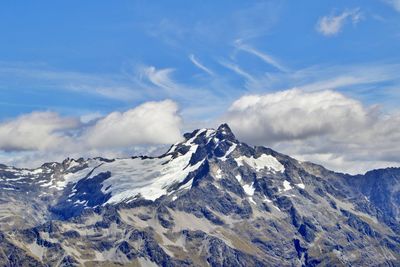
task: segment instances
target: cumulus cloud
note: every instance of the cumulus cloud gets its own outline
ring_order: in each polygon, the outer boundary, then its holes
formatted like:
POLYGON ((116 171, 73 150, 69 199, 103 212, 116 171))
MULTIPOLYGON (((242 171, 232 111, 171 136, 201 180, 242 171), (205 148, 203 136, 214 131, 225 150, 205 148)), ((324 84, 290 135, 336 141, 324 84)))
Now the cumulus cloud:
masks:
POLYGON ((31 166, 30 162, 53 160, 58 160, 63 157, 70 156, 80 157, 107 156, 121 155, 134 152, 133 146, 139 146, 143 152, 147 147, 153 149, 159 145, 170 144, 178 141, 181 137, 180 129, 182 123, 177 104, 170 100, 155 102, 147 102, 124 112, 113 112, 105 116, 95 113, 78 118, 63 117, 53 112, 35 112, 23 115, 11 120, 0 123, 0 151, 6 151, 8 156, 3 153, 2 161, 11 154, 14 162, 21 163, 26 159, 25 166, 31 166))
POLYGON ((17 150, 38 150, 55 149, 61 144, 68 143, 70 138, 66 133, 66 131, 80 126, 79 119, 62 117, 56 113, 52 112, 33 112, 33 113, 22 115, 13 120, 5 121, 7 122, 0 123, 0 150, 10 151, 17 150))
POLYGON ((361 102, 343 95, 334 91, 306 92, 296 89, 284 91, 263 95, 249 95, 240 98, 232 104, 224 118, 231 126, 239 138, 250 143, 270 146, 280 151, 303 159, 315 161, 333 169, 355 173, 364 171, 379 166, 387 166, 400 165, 398 158, 400 148, 392 146, 400 141, 400 135, 397 130, 400 126, 400 114, 383 115, 377 106, 364 106, 361 102))
MULTIPOLYGON (((233 102, 221 120, 228 122, 239 139, 250 144, 264 145, 299 159, 319 163, 334 170, 356 173, 379 167, 399 166, 400 147, 393 145, 400 143, 400 113, 385 114, 376 106, 367 106, 359 101, 332 90, 316 91, 308 91, 300 89, 293 89, 274 93, 243 96, 233 102)), ((65 117, 53 112, 35 112, 23 115, 11 120, 0 122, 0 162, 22 166, 36 166, 43 162, 55 160, 59 161, 66 157, 120 157, 138 153, 147 154, 152 151, 160 152, 159 148, 166 144, 170 144, 179 141, 181 137, 182 120, 176 103, 170 100, 155 102, 147 102, 124 112, 113 112, 107 115, 95 113, 75 118, 65 117)), ((192 126, 186 123, 186 128, 198 128, 200 124, 192 122, 192 126)))
POLYGON ((347 10, 343 11, 341 14, 337 15, 328 15, 321 18, 319 20, 316 27, 317 31, 326 36, 333 36, 339 33, 347 21, 351 21, 354 24, 356 24, 361 20, 362 16, 361 12, 360 12, 359 8, 355 8, 357 9, 347 10))
POLYGON ((180 131, 181 125, 181 119, 178 113, 178 108, 177 104, 170 100, 166 100, 161 102, 148 102, 125 112, 114 112, 97 121, 95 125, 89 128, 82 137, 89 146, 94 148, 105 147, 121 147, 142 144, 169 144, 178 141, 181 137, 180 131))
POLYGON ((360 103, 354 100, 332 91, 327 91, 311 93, 307 93, 296 89, 263 95, 250 95, 242 97, 233 103, 230 108, 227 116, 233 127, 237 128, 238 133, 245 136, 254 142, 258 143, 267 140, 274 142, 287 140, 302 139, 314 136, 319 136, 336 131, 348 131, 353 127, 357 127, 358 125, 368 123, 369 115, 372 111, 364 109, 360 103))

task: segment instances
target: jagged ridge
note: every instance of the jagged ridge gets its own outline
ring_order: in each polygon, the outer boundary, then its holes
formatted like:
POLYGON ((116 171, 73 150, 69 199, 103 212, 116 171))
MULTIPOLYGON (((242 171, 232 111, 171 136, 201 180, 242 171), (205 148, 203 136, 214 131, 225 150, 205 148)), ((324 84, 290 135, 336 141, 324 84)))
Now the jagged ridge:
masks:
POLYGON ((395 168, 370 172, 365 175, 352 176, 332 172, 312 163, 304 163, 264 147, 252 147, 237 140, 227 124, 223 124, 217 130, 201 129, 184 135, 185 140, 172 146, 166 153, 158 157, 139 157, 109 160, 100 158, 92 159, 67 160, 62 163, 48 163, 33 171, 0 166, 2 238, 5 246, 1 248, 5 255, 0 261, 6 265, 25 264, 32 258, 36 264, 62 265, 126 263, 169 265, 255 266, 274 265, 365 265, 398 265, 400 257, 399 202, 400 170, 395 168), (12 211, 11 205, 18 207, 12 211))

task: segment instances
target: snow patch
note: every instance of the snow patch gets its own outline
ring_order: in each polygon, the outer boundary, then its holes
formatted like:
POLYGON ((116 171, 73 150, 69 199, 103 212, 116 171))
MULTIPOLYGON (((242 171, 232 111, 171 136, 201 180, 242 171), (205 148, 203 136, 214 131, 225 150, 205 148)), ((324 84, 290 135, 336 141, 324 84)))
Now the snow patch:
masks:
POLYGON ((270 155, 266 155, 264 154, 257 158, 251 157, 241 156, 235 159, 239 167, 240 166, 244 166, 244 164, 246 164, 258 171, 262 170, 266 168, 270 171, 275 172, 284 172, 285 169, 283 165, 274 157, 270 155))
POLYGON ((1 189, 11 191, 15 191, 15 189, 13 188, 4 187, 1 189))
MULTIPOLYGON (((189 151, 185 154, 175 158, 170 155, 160 158, 147 158, 145 159, 139 158, 119 159, 112 162, 103 163, 95 168, 88 178, 92 178, 102 173, 111 172, 111 177, 102 182, 102 191, 104 194, 111 193, 111 198, 104 204, 112 204, 119 203, 139 196, 153 201, 162 196, 167 194, 167 189, 173 185, 182 182, 187 176, 191 172, 197 169, 203 162, 202 161, 193 166, 189 165, 190 158, 197 149, 198 145, 192 145, 189 151)), ((85 177, 81 172, 70 174, 69 181, 73 180, 78 177, 85 177)), ((180 187, 180 189, 191 188, 192 181, 190 181, 180 187)), ((196 136, 203 132, 199 131, 196 136)))
POLYGON ((243 188, 246 194, 251 196, 255 195, 254 194, 255 189, 253 185, 255 183, 253 183, 250 185, 247 184, 243 185, 243 188))
POLYGON ((52 185, 54 180, 55 179, 51 179, 49 182, 41 184, 40 187, 48 187, 52 185))
POLYGON ((292 189, 292 187, 289 181, 285 180, 283 183, 283 187, 284 187, 283 191, 287 191, 292 189))
POLYGON ((73 159, 71 159, 69 163, 68 170, 69 170, 80 165, 81 164, 73 159))
POLYGON ((216 172, 215 178, 216 177, 217 179, 221 179, 222 177, 222 173, 221 169, 218 169, 216 172))
POLYGON ((222 162, 223 161, 226 161, 227 160, 229 155, 236 149, 237 145, 237 143, 236 145, 235 143, 231 145, 228 150, 225 154, 225 155, 221 157, 222 162))
POLYGON ((37 169, 31 171, 31 172, 33 175, 38 174, 39 174, 43 173, 43 169, 39 168, 37 169))
POLYGON ((268 203, 272 203, 272 201, 266 197, 264 197, 263 201, 268 203))
POLYGON ((83 205, 81 204, 86 205, 87 201, 83 200, 77 200, 73 203, 77 205, 83 205))
POLYGON ((239 181, 237 182, 241 183, 242 179, 241 175, 239 174, 234 177, 239 181))
POLYGON ((58 190, 62 190, 69 183, 74 183, 87 176, 91 171, 97 167, 101 166, 103 164, 102 162, 95 159, 92 159, 87 161, 88 167, 83 169, 76 172, 70 172, 66 174, 63 176, 64 180, 63 181, 59 181, 54 185, 49 188, 55 187, 58 190))
POLYGON ((195 139, 200 135, 205 132, 206 132, 206 136, 208 132, 208 131, 212 131, 209 129, 200 129, 193 137, 189 139, 186 143, 191 144, 192 144, 195 139))
POLYGON ((215 130, 211 129, 207 129, 205 136, 207 138, 208 138, 213 134, 215 133, 215 130))

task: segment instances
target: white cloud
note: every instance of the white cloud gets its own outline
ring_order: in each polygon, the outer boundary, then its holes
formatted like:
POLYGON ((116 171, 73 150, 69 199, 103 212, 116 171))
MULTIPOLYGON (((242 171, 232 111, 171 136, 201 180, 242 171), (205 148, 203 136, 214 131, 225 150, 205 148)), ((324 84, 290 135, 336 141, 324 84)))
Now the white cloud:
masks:
POLYGON ((124 112, 114 112, 104 116, 94 113, 78 118, 63 117, 53 112, 35 112, 23 115, 11 120, 0 123, 0 156, 1 162, 12 163, 27 167, 40 162, 60 160, 67 157, 121 156, 138 152, 133 146, 141 147, 141 152, 161 145, 175 143, 181 139, 181 131, 182 121, 178 111, 178 105, 170 99, 158 102, 147 102, 124 112))
POLYGON ((296 89, 261 95, 250 95, 242 97, 233 103, 223 119, 228 122, 239 138, 250 143, 270 146, 281 152, 307 160, 311 160, 333 169, 355 173, 380 166, 387 166, 400 165, 397 155, 400 153, 400 148, 392 145, 400 142, 400 135, 397 130, 400 126, 400 114, 382 115, 376 106, 364 106, 361 102, 333 91, 306 92, 296 89))
POLYGON ((246 86, 251 91, 269 91, 286 90, 295 87, 307 91, 332 90, 332 89, 355 93, 363 90, 367 88, 375 88, 381 93, 385 93, 386 89, 383 83, 390 84, 394 84, 398 85, 400 81, 398 73, 400 70, 400 64, 383 64, 379 62, 373 64, 360 64, 341 66, 330 66, 318 65, 286 73, 281 72, 269 73, 259 76, 255 76, 253 81, 246 86))
POLYGON ((197 67, 205 72, 210 75, 214 75, 214 73, 208 68, 201 63, 200 62, 193 54, 190 54, 189 57, 190 61, 197 67))
POLYGON ((384 2, 385 2, 393 7, 396 11, 400 12, 400 0, 384 0, 384 2))
POLYGON ((243 43, 241 39, 235 41, 235 47, 238 49, 253 55, 259 58, 266 63, 271 65, 277 69, 284 72, 288 72, 288 68, 287 68, 280 63, 272 56, 258 50, 248 45, 243 43))
POLYGON ((49 112, 33 112, 33 113, 22 115, 13 120, 7 121, 0 123, 0 150, 12 151, 13 150, 38 150, 55 149, 61 144, 68 143, 70 139, 67 134, 62 134, 67 130, 78 127, 80 124, 78 119, 61 117, 57 113, 49 112))
POLYGON ((93 85, 78 84, 66 85, 65 89, 82 93, 89 93, 96 94, 100 96, 105 98, 125 101, 132 100, 136 99, 141 96, 140 93, 136 92, 130 88, 126 86, 121 86, 117 85, 113 86, 93 85))
POLYGON ((351 127, 356 127, 356 125, 367 123, 368 115, 368 111, 364 110, 360 103, 352 99, 347 98, 340 94, 332 91, 327 91, 312 93, 306 93, 300 90, 291 90, 263 95, 249 95, 240 98, 231 105, 228 112, 228 120, 240 135, 257 143, 263 142, 266 140, 273 142, 288 140, 303 139, 314 136, 319 136, 339 130, 347 131, 351 127), (337 124, 339 121, 341 124, 339 129, 337 124))
POLYGON ((174 71, 174 69, 170 68, 161 69, 157 69, 153 66, 149 66, 142 69, 141 74, 148 78, 151 83, 171 93, 175 91, 177 86, 170 76, 174 71))
POLYGON ((95 119, 99 119, 103 117, 103 115, 99 112, 94 112, 90 113, 87 113, 80 116, 80 121, 83 123, 87 123, 97 120, 95 119))
POLYGON ((166 100, 161 102, 147 102, 135 108, 122 113, 120 112, 114 112, 97 121, 95 125, 89 128, 84 134, 82 138, 91 148, 111 148, 131 146, 141 144, 170 144, 180 140, 181 136, 180 132, 181 124, 181 117, 177 114, 178 110, 177 104, 170 100, 166 100))
MULTIPOLYGON (((172 68, 162 68, 160 69, 153 66, 142 66, 138 71, 140 75, 140 80, 145 83, 147 82, 148 86, 155 88, 152 98, 157 97, 172 98, 180 104, 186 104, 187 109, 182 112, 186 112, 191 109, 192 111, 201 109, 210 108, 210 103, 214 103, 216 104, 222 102, 221 93, 225 87, 221 84, 214 84, 217 78, 213 76, 206 86, 197 87, 197 85, 180 83, 176 81, 172 75, 176 71, 172 68)), ((197 116, 204 116, 204 113, 198 113, 197 116)))
MULTIPOLYGON (((36 88, 56 90, 64 90, 71 91, 83 94, 89 94, 111 99, 123 101, 129 101, 135 99, 143 95, 132 84, 132 82, 126 79, 123 75, 117 74, 112 75, 108 74, 92 74, 61 70, 55 70, 46 65, 34 64, 22 64, 6 62, 0 62, 0 80, 4 82, 8 80, 18 80, 18 86, 22 85, 33 90, 36 88)), ((11 85, 14 83, 6 83, 11 85)))
POLYGON ((337 15, 331 15, 325 16, 319 19, 319 20, 316 27, 317 31, 326 36, 333 36, 339 33, 343 27, 345 23, 349 20, 354 24, 356 24, 361 20, 362 16, 362 15, 359 8, 355 8, 357 9, 347 10, 343 11, 341 14, 337 15))
POLYGON ((252 75, 247 72, 241 68, 237 65, 229 62, 224 61, 220 61, 219 63, 226 68, 234 72, 240 76, 241 76, 247 80, 248 81, 253 81, 255 80, 252 75))

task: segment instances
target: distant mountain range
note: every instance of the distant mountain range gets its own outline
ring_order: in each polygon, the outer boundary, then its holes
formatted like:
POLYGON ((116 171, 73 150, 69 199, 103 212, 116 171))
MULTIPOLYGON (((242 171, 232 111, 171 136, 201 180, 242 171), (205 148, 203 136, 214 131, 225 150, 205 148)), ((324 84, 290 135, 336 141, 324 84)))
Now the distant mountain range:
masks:
POLYGON ((0 266, 264 266, 400 266, 400 168, 392 168, 376 170, 355 176, 333 172, 313 163, 302 162, 265 147, 253 147, 237 140, 227 124, 223 124, 217 129, 201 129, 184 135, 185 140, 172 146, 166 153, 158 157, 136 157, 120 159, 68 159, 60 163, 47 163, 36 169, 23 169, 0 165, 0 266))

